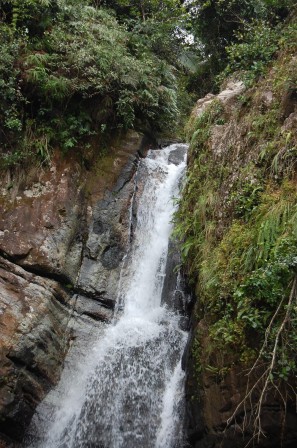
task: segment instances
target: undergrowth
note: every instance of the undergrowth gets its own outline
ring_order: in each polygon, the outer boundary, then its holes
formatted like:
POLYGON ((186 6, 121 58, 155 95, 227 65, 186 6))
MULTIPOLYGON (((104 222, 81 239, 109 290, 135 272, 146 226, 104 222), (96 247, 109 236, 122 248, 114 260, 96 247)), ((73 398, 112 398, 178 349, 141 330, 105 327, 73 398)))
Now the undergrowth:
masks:
POLYGON ((293 391, 297 372, 297 203, 296 164, 297 137, 290 102, 294 104, 296 87, 296 60, 290 50, 280 55, 268 77, 259 82, 257 89, 248 90, 239 98, 232 112, 215 100, 197 117, 192 116, 187 131, 190 139, 189 168, 185 187, 176 217, 175 232, 181 242, 183 261, 198 299, 196 309, 197 319, 208 327, 206 347, 198 330, 194 347, 199 347, 199 375, 204 372, 227 372, 234 364, 250 372, 246 395, 241 405, 254 397, 255 388, 262 391, 253 411, 254 436, 258 438, 262 435, 261 410, 265 394, 274 389, 284 403, 284 390, 293 391), (235 145, 225 143, 223 152, 217 152, 212 143, 213 132, 219 125, 229 130, 227 136, 234 136, 235 145), (223 361, 219 366, 213 361, 219 351, 223 361), (265 103, 266 91, 272 92, 270 104, 265 103), (256 376, 259 381, 251 381, 256 376))
POLYGON ((176 70, 163 58, 144 44, 139 48, 132 43, 136 38, 125 26, 120 24, 111 12, 103 8, 90 6, 87 1, 82 2, 63 0, 54 3, 44 0, 27 0, 23 2, 7 1, 0 5, 0 148, 0 170, 18 165, 46 163, 54 148, 59 148, 64 153, 74 149, 81 152, 95 135, 99 141, 120 132, 137 127, 152 132, 156 132, 168 125, 174 128, 178 115, 178 103, 176 70))

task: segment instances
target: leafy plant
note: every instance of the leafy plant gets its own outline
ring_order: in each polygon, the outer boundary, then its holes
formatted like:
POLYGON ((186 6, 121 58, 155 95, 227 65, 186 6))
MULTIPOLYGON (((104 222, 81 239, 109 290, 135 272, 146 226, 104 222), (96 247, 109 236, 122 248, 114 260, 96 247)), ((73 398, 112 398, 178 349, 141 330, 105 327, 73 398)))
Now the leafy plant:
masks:
MULTIPOLYGON (((116 129, 129 129, 136 125, 151 132, 157 132, 165 125, 175 126, 179 113, 177 105, 177 83, 174 68, 153 49, 152 41, 156 38, 155 25, 151 27, 152 37, 149 45, 141 36, 142 30, 128 31, 126 26, 120 25, 114 15, 101 7, 92 7, 88 1, 64 0, 50 2, 46 0, 27 0, 23 2, 7 0, 0 11, 4 19, 0 26, 1 38, 3 42, 0 52, 0 94, 1 142, 3 150, 12 153, 26 153, 26 146, 39 158, 41 153, 49 154, 53 146, 59 147, 65 152, 74 148, 82 149, 88 138, 96 134, 100 136, 104 133, 105 139, 116 129)), ((11 163, 15 157, 10 157, 11 163)))
POLYGON ((265 21, 256 21, 249 23, 245 22, 245 27, 243 31, 240 31, 237 37, 237 42, 226 48, 228 63, 225 69, 218 79, 220 80, 234 72, 242 72, 242 77, 247 85, 251 85, 255 79, 264 73, 267 65, 271 60, 279 47, 278 44, 280 29, 279 27, 271 27, 271 24, 265 21))
POLYGON ((189 152, 189 169, 179 209, 176 215, 176 235, 180 238, 184 267, 197 296, 196 317, 205 328, 205 335, 196 334, 197 343, 200 348, 198 363, 200 380, 208 372, 214 372, 235 365, 247 374, 247 388, 241 402, 226 425, 239 423, 243 431, 259 439, 264 431, 261 421, 265 395, 276 392, 285 407, 289 399, 291 387, 295 388, 297 341, 296 335, 297 259, 296 243, 297 203, 295 146, 296 136, 292 112, 282 113, 283 98, 289 98, 296 85, 296 63, 291 50, 296 45, 292 39, 294 23, 287 23, 275 41, 273 36, 271 48, 261 50, 257 36, 244 36, 244 42, 251 46, 248 50, 253 57, 261 58, 260 49, 266 61, 259 72, 250 65, 251 60, 243 61, 244 47, 239 47, 243 58, 234 59, 242 73, 254 71, 253 80, 265 73, 265 64, 271 62, 274 42, 283 49, 266 78, 258 80, 257 88, 247 90, 245 96, 232 103, 232 109, 219 104, 207 108, 198 116, 193 113, 187 129, 191 144, 189 152), (223 143, 218 152, 215 139, 218 124, 223 124, 223 143), (283 47, 285 40, 279 37, 288 34, 288 47, 283 47), (266 91, 271 92, 271 102, 266 102, 266 91), (240 421, 245 405, 249 413, 240 421), (223 361, 219 363, 216 357, 218 351, 223 361))

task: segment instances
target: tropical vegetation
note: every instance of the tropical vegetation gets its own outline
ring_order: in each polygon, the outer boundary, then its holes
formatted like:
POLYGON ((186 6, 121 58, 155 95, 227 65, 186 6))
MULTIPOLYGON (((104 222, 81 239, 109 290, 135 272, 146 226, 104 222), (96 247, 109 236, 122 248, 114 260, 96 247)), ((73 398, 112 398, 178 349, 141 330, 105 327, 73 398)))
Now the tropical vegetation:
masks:
MULTIPOLYGON (((188 175, 176 219, 176 234, 181 242, 185 269, 197 296, 196 317, 197 325, 192 352, 195 361, 198 379, 205 371, 221 380, 233 369, 245 373, 247 384, 246 393, 228 423, 233 424, 238 414, 248 409, 250 418, 239 419, 243 433, 249 425, 253 426, 253 439, 258 440, 263 436, 262 408, 267 396, 277 396, 284 408, 295 400, 297 365, 297 307, 297 214, 296 163, 297 136, 296 131, 297 70, 296 61, 297 45, 296 6, 291 2, 243 2, 248 9, 239 9, 245 15, 234 23, 233 31, 223 36, 227 43, 215 46, 215 50, 205 45, 210 54, 209 65, 215 64, 210 58, 217 53, 222 66, 213 78, 214 83, 240 79, 246 86, 245 92, 234 98, 231 106, 215 98, 197 115, 193 113, 187 127, 188 138, 190 142, 188 175), (249 8, 258 6, 260 15, 249 15, 249 8), (220 143, 215 136, 221 136, 220 143)), ((231 20, 229 7, 240 2, 206 2, 205 11, 225 5, 222 11, 225 15, 206 16, 212 20, 231 20)), ((218 29, 223 33, 223 24, 218 29)))
MULTIPOLYGON (((198 297, 197 319, 206 319, 210 344, 206 355, 201 357, 201 341, 198 333, 194 346, 199 355, 199 369, 213 369, 226 373, 234 363, 251 366, 253 371, 261 372, 264 392, 271 385, 281 390, 280 384, 292 384, 297 373, 297 310, 296 306, 297 280, 296 274, 297 254, 296 127, 283 123, 288 116, 284 105, 296 101, 297 81, 296 53, 297 49, 296 4, 294 0, 46 0, 0 0, 0 170, 9 170, 48 163, 54 148, 64 154, 73 151, 82 153, 92 146, 106 150, 106 141, 115 135, 132 128, 155 136, 159 134, 177 135, 194 100, 210 91, 214 93, 230 78, 241 79, 248 89, 238 99, 232 116, 220 101, 214 101, 200 116, 191 118, 186 130, 190 145, 188 177, 176 221, 176 232, 181 242, 185 269, 198 297), (230 123, 230 133, 242 130, 236 145, 230 144, 227 154, 215 155, 211 147, 212 129, 230 123), (219 348, 222 354, 222 365, 211 366, 211 354, 219 348), (268 107, 259 98, 269 89, 272 99, 268 107)), ((262 432, 258 422, 257 431, 262 432)))

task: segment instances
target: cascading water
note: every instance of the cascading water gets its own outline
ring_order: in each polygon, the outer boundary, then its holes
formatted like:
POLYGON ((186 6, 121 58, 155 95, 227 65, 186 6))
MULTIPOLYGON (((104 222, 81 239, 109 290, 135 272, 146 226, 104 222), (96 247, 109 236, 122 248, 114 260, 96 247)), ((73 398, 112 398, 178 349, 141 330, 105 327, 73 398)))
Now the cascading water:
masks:
POLYGON ((179 328, 179 315, 161 305, 161 296, 164 279, 172 214, 175 208, 173 198, 178 195, 179 181, 185 168, 185 161, 181 160, 177 163, 170 163, 170 156, 178 150, 186 150, 185 145, 172 145, 162 150, 151 151, 145 160, 141 161, 141 178, 146 180, 139 190, 137 224, 134 230, 132 247, 124 262, 120 282, 119 301, 121 305, 113 323, 106 328, 104 334, 93 347, 89 356, 84 360, 79 372, 72 372, 72 378, 63 379, 68 394, 58 406, 49 426, 39 441, 30 443, 29 447, 50 448, 148 448, 170 448, 182 446, 182 409, 183 395, 182 391, 183 373, 181 366, 181 356, 186 343, 187 334, 179 328))

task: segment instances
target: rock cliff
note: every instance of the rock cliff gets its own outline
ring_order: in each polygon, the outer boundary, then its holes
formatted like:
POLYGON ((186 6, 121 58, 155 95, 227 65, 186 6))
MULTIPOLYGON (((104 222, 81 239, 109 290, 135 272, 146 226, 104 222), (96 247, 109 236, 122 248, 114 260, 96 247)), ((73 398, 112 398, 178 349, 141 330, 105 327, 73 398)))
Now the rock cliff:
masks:
POLYGON ((198 101, 190 119, 188 130, 191 142, 187 180, 177 219, 177 231, 181 236, 183 253, 190 284, 196 295, 196 303, 192 321, 192 335, 185 361, 187 366, 187 424, 189 445, 197 448, 242 447, 248 446, 271 447, 294 447, 297 441, 296 382, 296 233, 297 186, 296 181, 297 108, 296 95, 296 45, 289 50, 281 52, 266 75, 249 89, 241 81, 231 80, 219 95, 210 94, 198 101))
POLYGON ((63 157, 57 150, 48 166, 26 172, 6 173, 1 180, 0 255, 0 378, 0 446, 5 447, 21 441, 36 406, 59 378, 65 357, 70 343, 84 329, 83 318, 95 326, 111 319, 116 300, 116 287, 120 273, 120 265, 129 245, 130 225, 130 207, 134 189, 133 177, 137 168, 139 157, 143 157, 149 141, 143 136, 131 131, 104 154, 99 151, 82 159, 77 155, 63 157))

